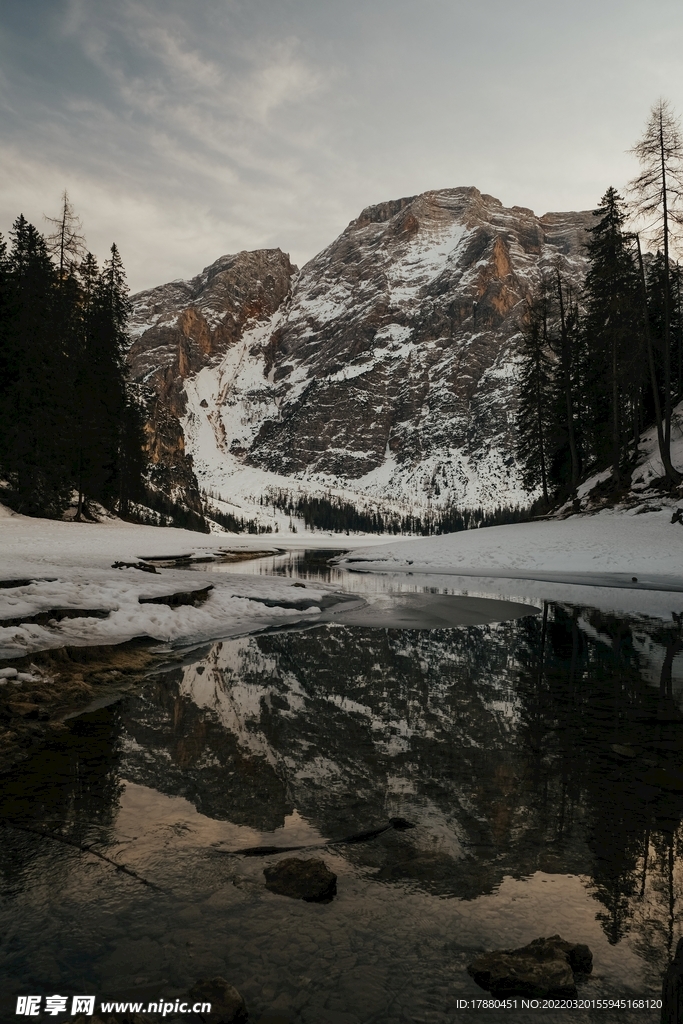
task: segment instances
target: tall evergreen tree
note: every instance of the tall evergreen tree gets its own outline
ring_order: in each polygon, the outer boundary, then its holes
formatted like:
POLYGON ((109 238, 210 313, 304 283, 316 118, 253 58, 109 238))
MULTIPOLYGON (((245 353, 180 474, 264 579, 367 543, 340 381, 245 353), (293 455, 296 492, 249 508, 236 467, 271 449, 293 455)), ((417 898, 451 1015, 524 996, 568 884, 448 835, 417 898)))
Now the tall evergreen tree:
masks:
POLYGON ((101 273, 95 277, 96 270, 91 256, 84 265, 84 327, 85 353, 83 381, 83 412, 86 425, 83 447, 82 489, 85 495, 110 505, 118 495, 121 445, 124 421, 127 413, 125 350, 127 320, 129 309, 125 276, 120 256, 115 244, 101 273))
POLYGON ((552 406, 553 364, 549 338, 550 296, 548 288, 544 287, 540 295, 528 303, 524 322, 521 333, 521 348, 520 401, 517 414, 517 457, 521 465, 523 485, 528 490, 534 490, 540 486, 545 504, 549 502, 549 471, 550 435, 552 419, 552 406))
POLYGON ((146 468, 142 417, 138 402, 127 385, 125 355, 129 306, 123 264, 115 245, 101 273, 93 256, 88 253, 78 268, 73 261, 73 212, 65 195, 59 247, 53 250, 60 266, 55 266, 46 240, 21 216, 14 225, 10 254, 0 237, 0 477, 9 487, 6 497, 22 513, 58 516, 70 502, 74 487, 78 492, 77 519, 86 513, 89 499, 124 510, 131 497, 140 498, 144 493, 143 475, 146 468))
MULTIPOLYGON (((18 370, 17 361, 17 355, 10 343, 10 328, 11 308, 10 285, 10 266, 6 241, 0 234, 0 410, 7 400, 10 388, 16 380, 18 370)), ((0 446, 2 442, 1 426, 2 419, 0 415, 0 446)))
MULTIPOLYGON (((670 267, 671 244, 677 227, 683 226, 683 141, 678 120, 667 101, 660 99, 652 109, 644 134, 633 150, 641 165, 641 173, 630 185, 633 198, 632 211, 635 216, 653 220, 653 239, 662 250, 665 266, 670 267)), ((663 362, 664 426, 662 459, 667 473, 675 483, 681 482, 681 474, 671 467, 670 455, 672 399, 671 358, 672 337, 671 326, 672 298, 669 275, 664 278, 663 308, 664 332, 663 362)))
POLYGON ((4 335, 5 361, 10 365, 10 379, 0 411, 0 464, 14 494, 16 507, 26 513, 57 513, 67 505, 69 494, 69 442, 71 418, 70 367, 68 358, 64 309, 55 302, 56 274, 43 237, 21 215, 14 224, 8 268, 8 304, 4 335))
POLYGON ((556 283, 560 325, 559 340, 559 366, 564 408, 564 415, 571 466, 570 486, 573 492, 578 484, 581 468, 575 411, 574 390, 574 380, 576 372, 576 339, 578 323, 578 317, 573 305, 571 291, 565 288, 558 265, 556 269, 556 283))
POLYGON ((76 519, 80 520, 83 516, 87 490, 92 486, 92 462, 97 460, 96 446, 92 443, 98 432, 99 395, 97 375, 94 371, 96 362, 98 317, 96 298, 99 279, 99 269, 95 257, 88 251, 79 269, 80 286, 79 323, 78 341, 74 352, 75 374, 74 392, 76 413, 75 417, 73 445, 75 483, 78 493, 76 519))
POLYGON ((640 305, 651 390, 651 397, 660 455, 666 477, 674 484, 680 480, 680 475, 671 463, 670 446, 666 444, 661 406, 660 393, 655 357, 655 352, 648 297, 648 286, 644 263, 639 237, 636 233, 635 237, 638 261, 641 301, 640 305))
POLYGON ((640 385, 642 377, 642 333, 639 329, 639 283, 629 238, 624 229, 626 215, 623 201, 614 188, 608 188, 595 215, 599 222, 590 230, 591 239, 588 245, 589 267, 585 283, 584 300, 585 309, 584 326, 587 342, 588 364, 587 386, 593 415, 589 430, 593 457, 597 464, 611 464, 613 481, 618 485, 624 467, 629 424, 626 420, 627 400, 640 385))

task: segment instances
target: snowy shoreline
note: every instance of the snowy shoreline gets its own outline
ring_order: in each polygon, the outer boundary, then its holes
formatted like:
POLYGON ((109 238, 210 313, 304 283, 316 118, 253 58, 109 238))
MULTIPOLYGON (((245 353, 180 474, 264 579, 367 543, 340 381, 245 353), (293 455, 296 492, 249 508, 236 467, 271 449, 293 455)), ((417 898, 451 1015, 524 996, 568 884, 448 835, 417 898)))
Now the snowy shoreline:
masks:
POLYGON ((547 520, 481 529, 383 544, 367 552, 360 548, 350 551, 339 563, 367 569, 396 570, 403 567, 422 572, 439 572, 459 570, 486 575, 485 569, 527 579, 529 572, 555 573, 570 576, 589 573, 663 576, 683 586, 683 525, 671 522, 672 512, 670 506, 651 511, 607 509, 594 514, 578 514, 562 520, 547 520))
POLYGON ((670 619, 673 614, 683 614, 683 525, 672 521, 672 507, 667 506, 647 512, 640 509, 607 509, 597 513, 575 515, 563 520, 549 520, 482 529, 380 545, 369 550, 359 547, 336 560, 339 567, 358 572, 395 574, 397 581, 408 577, 465 594, 529 602, 543 600, 591 606, 605 611, 670 619))
POLYGON ((236 574, 200 574, 186 568, 159 568, 156 574, 133 568, 113 568, 114 562, 131 562, 164 556, 171 560, 191 553, 196 559, 219 557, 225 552, 276 552, 298 547, 344 548, 335 535, 317 534, 314 538, 284 537, 275 544, 268 535, 205 535, 177 529, 134 525, 115 520, 99 523, 73 523, 25 517, 0 508, 0 623, 0 659, 20 658, 36 651, 61 647, 118 644, 140 637, 175 645, 252 632, 275 626, 317 621, 326 605, 342 599, 340 588, 329 584, 303 584, 283 578, 236 574), (175 594, 196 591, 211 584, 209 597, 177 607, 155 602, 175 594))
POLYGON ((38 650, 120 643, 143 636, 167 644, 189 644, 284 625, 318 621, 329 602, 343 600, 341 584, 303 582, 283 577, 227 573, 197 573, 188 568, 164 567, 155 574, 134 568, 113 569, 113 564, 165 556, 170 559, 191 555, 196 559, 219 558, 227 552, 253 554, 309 548, 350 549, 336 560, 341 569, 396 575, 397 589, 410 573, 453 593, 531 603, 549 599, 589 605, 605 610, 667 617, 683 612, 683 525, 671 521, 671 507, 649 510, 604 510, 599 513, 422 538, 349 537, 330 533, 311 533, 272 537, 268 535, 204 535, 176 529, 139 526, 115 520, 92 524, 33 519, 0 508, 0 565, 0 659, 18 658, 38 650), (210 595, 179 607, 158 602, 179 593, 198 590, 211 584, 210 595))

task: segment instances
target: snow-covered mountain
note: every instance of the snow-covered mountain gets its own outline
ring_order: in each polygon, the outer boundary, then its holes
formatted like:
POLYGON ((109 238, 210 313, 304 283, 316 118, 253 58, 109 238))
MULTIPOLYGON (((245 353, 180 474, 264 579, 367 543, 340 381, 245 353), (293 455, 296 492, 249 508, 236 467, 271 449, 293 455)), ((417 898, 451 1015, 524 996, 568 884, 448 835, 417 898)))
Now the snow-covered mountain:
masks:
POLYGON ((579 285, 585 272, 584 246, 591 213, 550 213, 540 217, 524 207, 505 208, 498 200, 471 187, 435 191, 366 208, 333 243, 299 271, 279 249, 223 256, 190 282, 178 281, 135 295, 130 358, 133 379, 150 385, 157 397, 149 427, 151 447, 160 472, 171 465, 170 479, 180 490, 195 471, 201 486, 245 507, 271 487, 341 494, 361 504, 369 502, 404 510, 457 504, 460 508, 526 502, 514 456, 514 425, 517 397, 519 321, 529 292, 559 263, 562 274, 579 285))

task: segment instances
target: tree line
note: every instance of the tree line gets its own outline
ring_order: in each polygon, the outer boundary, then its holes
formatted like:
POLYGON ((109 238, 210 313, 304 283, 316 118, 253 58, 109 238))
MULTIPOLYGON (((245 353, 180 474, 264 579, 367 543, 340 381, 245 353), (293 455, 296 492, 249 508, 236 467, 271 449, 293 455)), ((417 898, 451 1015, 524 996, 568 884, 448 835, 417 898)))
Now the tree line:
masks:
POLYGON ((654 106, 643 137, 632 150, 641 164, 641 174, 630 184, 628 202, 611 186, 602 197, 587 241, 588 271, 580 294, 573 289, 559 261, 527 303, 521 330, 517 455, 525 488, 542 493, 544 504, 573 495, 581 478, 604 469, 611 470, 611 486, 616 492, 628 485, 637 458, 640 435, 645 427, 654 424, 666 484, 678 485, 683 479, 671 460, 672 414, 675 402, 683 398, 683 318, 681 300, 681 269, 671 256, 676 230, 683 222, 679 201, 683 198, 683 142, 677 121, 666 100, 654 106), (627 227, 633 221, 645 222, 653 252, 644 253, 639 233, 627 227))
POLYGON ((339 533, 360 532, 391 535, 412 534, 427 536, 456 532, 490 526, 530 521, 538 511, 536 503, 528 509, 509 506, 500 506, 487 512, 481 508, 461 509, 451 506, 419 516, 412 513, 402 515, 392 511, 366 507, 360 509, 348 501, 332 494, 316 497, 305 495, 292 495, 289 491, 275 490, 261 499, 261 504, 271 505, 292 517, 302 518, 307 529, 319 529, 339 533))
POLYGON ((101 269, 92 253, 87 252, 68 196, 64 192, 61 215, 50 222, 54 230, 45 237, 21 215, 14 221, 9 244, 0 236, 0 472, 3 500, 23 514, 60 516, 75 499, 77 520, 89 516, 89 503, 98 502, 123 514, 143 495, 146 465, 142 411, 127 380, 125 356, 129 310, 128 291, 121 257, 115 244, 101 269))

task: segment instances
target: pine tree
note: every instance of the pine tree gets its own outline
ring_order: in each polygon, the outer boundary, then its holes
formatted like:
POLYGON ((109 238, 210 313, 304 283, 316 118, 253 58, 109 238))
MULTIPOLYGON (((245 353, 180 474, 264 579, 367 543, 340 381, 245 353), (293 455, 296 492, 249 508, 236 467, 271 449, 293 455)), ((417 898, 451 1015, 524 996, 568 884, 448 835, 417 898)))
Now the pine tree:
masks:
POLYGON ((72 397, 70 393, 70 372, 65 311, 55 300, 57 280, 44 238, 21 215, 14 224, 7 276, 8 304, 4 335, 5 361, 10 365, 10 379, 0 411, 0 461, 13 493, 16 508, 30 514, 56 514, 66 506, 70 492, 69 471, 69 439, 71 431, 72 397))
POLYGON ((576 344, 578 321, 578 312, 573 305, 571 289, 565 287, 558 266, 556 270, 556 284, 560 323, 559 342, 559 374, 564 407, 564 415, 571 466, 570 485, 572 492, 576 489, 580 477, 581 465, 575 410, 574 387, 577 359, 576 344))
POLYGON ((144 478, 148 467, 146 452, 146 440, 144 428, 144 418, 141 400, 129 385, 127 389, 126 403, 121 427, 118 474, 118 513, 123 516, 128 514, 130 501, 144 500, 145 496, 144 478))
POLYGON ((74 486, 78 491, 77 520, 87 513, 88 501, 94 499, 112 507, 117 503, 124 510, 131 496, 140 497, 144 490, 142 478, 146 468, 142 414, 138 402, 127 386, 125 356, 129 307, 123 264, 115 245, 101 273, 92 254, 87 254, 78 268, 74 262, 73 213, 65 193, 63 215, 54 250, 59 266, 54 265, 47 241, 21 216, 13 228, 10 254, 0 237, 0 476, 8 485, 7 499, 22 513, 59 516, 68 505, 74 486))
MULTIPOLYGON (((633 150, 641 165, 641 174, 631 183, 630 190, 633 197, 632 215, 653 220, 652 239, 662 251, 665 266, 670 267, 670 251, 676 228, 683 226, 683 141, 678 120, 667 101, 659 100, 652 109, 644 134, 633 150)), ((681 474, 672 467, 670 454, 672 402, 671 358, 672 336, 671 326, 672 298, 669 275, 664 278, 664 304, 663 389, 664 393, 663 446, 661 454, 667 476, 675 483, 681 482, 681 474)))
POLYGON ((95 372, 96 363, 98 316, 96 297, 100 273, 95 257, 88 251, 79 269, 80 289, 78 342, 74 352, 75 375, 74 392, 76 414, 73 444, 73 470, 78 493, 76 519, 80 521, 83 516, 87 490, 92 488, 92 463, 98 459, 97 447, 92 443, 98 432, 99 406, 99 383, 95 372))
POLYGON ((10 266, 6 241, 0 234, 0 409, 7 400, 10 389, 16 381, 18 371, 17 354, 11 344, 10 327, 11 308, 10 287, 10 266))
POLYGON ((523 486, 528 490, 534 490, 540 485, 545 503, 549 503, 549 461, 553 395, 553 365, 549 335, 550 299, 549 292, 546 285, 538 297, 528 303, 521 335, 521 349, 520 400, 517 415, 517 457, 521 465, 523 486))
POLYGON ((592 237, 588 245, 589 267, 585 283, 584 300, 585 309, 584 328, 586 337, 588 362, 586 383, 593 412, 588 429, 593 458, 597 464, 611 464, 614 484, 619 484, 625 457, 627 438, 630 434, 627 418, 627 400, 642 384, 642 333, 639 328, 637 271, 630 246, 630 237, 624 232, 625 217, 624 202, 614 188, 608 188, 595 215, 599 221, 590 231, 592 237))
MULTIPOLYGON (((83 448, 83 490, 85 495, 111 505, 118 496, 122 434, 127 413, 125 350, 127 320, 129 309, 124 269, 117 248, 113 244, 109 259, 95 281, 87 305, 86 353, 83 386, 86 429, 83 448)), ((94 272, 92 261, 83 268, 90 288, 94 272)))
POLYGON ((62 195, 62 208, 58 217, 45 217, 48 223, 52 225, 54 229, 46 238, 48 252, 56 259, 60 281, 76 269, 85 252, 85 240, 81 232, 82 226, 69 199, 68 193, 65 189, 62 195))

